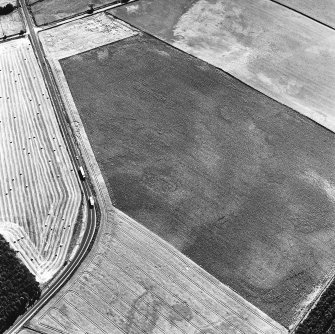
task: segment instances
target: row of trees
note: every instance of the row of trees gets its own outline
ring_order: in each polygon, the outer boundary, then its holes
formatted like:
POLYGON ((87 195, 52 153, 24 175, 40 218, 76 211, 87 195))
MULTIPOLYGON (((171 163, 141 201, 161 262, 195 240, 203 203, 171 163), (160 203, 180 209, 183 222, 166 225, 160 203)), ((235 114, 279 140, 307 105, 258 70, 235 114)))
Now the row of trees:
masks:
POLYGON ((24 314, 28 307, 34 304, 35 301, 39 299, 41 292, 38 282, 36 282, 35 277, 18 258, 15 252, 10 247, 9 243, 0 235, 0 333, 2 333, 14 323, 18 316, 24 314))
POLYGON ((6 15, 10 13, 16 8, 13 4, 9 3, 4 6, 0 6, 0 15, 6 15))
POLYGON ((295 334, 323 334, 328 333, 328 331, 332 325, 333 322, 335 322, 335 281, 333 281, 322 295, 320 299, 314 307, 310 312, 308 316, 298 327, 295 332, 295 334))

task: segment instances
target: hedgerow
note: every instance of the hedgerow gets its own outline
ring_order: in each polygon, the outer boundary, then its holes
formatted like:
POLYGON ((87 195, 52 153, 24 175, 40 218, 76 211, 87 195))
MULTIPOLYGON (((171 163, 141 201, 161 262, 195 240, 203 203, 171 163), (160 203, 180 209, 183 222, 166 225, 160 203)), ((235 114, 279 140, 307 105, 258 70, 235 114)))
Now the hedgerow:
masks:
POLYGON ((13 4, 9 3, 4 6, 0 6, 0 15, 6 15, 12 12, 15 8, 15 6, 13 4))

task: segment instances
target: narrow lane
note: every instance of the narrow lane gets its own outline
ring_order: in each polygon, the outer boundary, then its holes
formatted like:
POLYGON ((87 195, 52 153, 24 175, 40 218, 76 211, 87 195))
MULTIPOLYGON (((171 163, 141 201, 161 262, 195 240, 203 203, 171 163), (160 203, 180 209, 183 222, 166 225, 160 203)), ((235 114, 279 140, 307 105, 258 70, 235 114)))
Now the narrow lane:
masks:
MULTIPOLYGON (((27 27, 27 31, 41 69, 49 94, 51 101, 53 104, 57 119, 72 162, 77 172, 83 158, 76 159, 79 154, 73 141, 70 127, 68 124, 66 111, 52 73, 48 65, 45 55, 38 37, 35 31, 34 25, 24 0, 19 0, 27 27)), ((23 325, 35 315, 60 289, 67 281, 75 271, 82 261, 87 253, 90 244, 93 238, 96 226, 96 207, 92 208, 88 207, 87 222, 87 226, 81 244, 75 257, 68 265, 66 269, 42 296, 40 300, 7 331, 7 333, 18 333, 23 325)), ((87 201, 93 192, 91 191, 88 182, 81 182, 85 200, 87 201)), ((77 174, 78 181, 80 181, 77 174)))

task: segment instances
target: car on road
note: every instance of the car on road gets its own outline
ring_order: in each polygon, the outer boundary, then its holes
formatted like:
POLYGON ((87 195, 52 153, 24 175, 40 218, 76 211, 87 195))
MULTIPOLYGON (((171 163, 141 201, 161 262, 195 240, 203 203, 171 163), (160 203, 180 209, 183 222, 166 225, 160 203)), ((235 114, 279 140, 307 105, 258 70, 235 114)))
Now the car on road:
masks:
POLYGON ((93 196, 89 196, 88 201, 89 203, 89 207, 92 208, 94 207, 94 200, 93 196))

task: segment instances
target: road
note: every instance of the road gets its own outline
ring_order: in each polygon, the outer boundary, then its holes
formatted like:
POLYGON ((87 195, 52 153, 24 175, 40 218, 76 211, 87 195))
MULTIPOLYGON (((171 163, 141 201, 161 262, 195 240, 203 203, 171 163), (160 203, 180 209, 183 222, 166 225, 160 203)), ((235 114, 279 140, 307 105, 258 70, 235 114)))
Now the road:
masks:
MULTIPOLYGON (((65 109, 53 75, 47 63, 46 58, 38 37, 36 33, 34 25, 24 0, 19 0, 27 27, 27 32, 40 65, 45 82, 49 92, 50 98, 53 104, 63 137, 67 146, 70 157, 77 171, 81 164, 82 158, 80 158, 71 134, 71 130, 67 121, 67 114, 65 109)), ((22 326, 38 312, 55 294, 67 281, 83 260, 88 250, 90 244, 93 238, 96 227, 96 223, 97 216, 95 207, 92 208, 88 207, 87 226, 80 246, 75 256, 58 278, 41 297, 30 310, 25 313, 7 332, 13 334, 18 333, 22 326)), ((88 181, 81 182, 86 201, 92 193, 88 181)))

